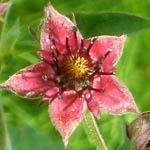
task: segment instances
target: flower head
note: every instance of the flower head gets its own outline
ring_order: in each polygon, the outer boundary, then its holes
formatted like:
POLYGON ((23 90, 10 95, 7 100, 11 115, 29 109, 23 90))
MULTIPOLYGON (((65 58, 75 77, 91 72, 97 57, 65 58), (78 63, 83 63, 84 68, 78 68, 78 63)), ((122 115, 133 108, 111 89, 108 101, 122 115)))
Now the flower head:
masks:
POLYGON ((31 98, 35 98, 43 95, 42 102, 49 101, 49 114, 54 125, 62 135, 65 145, 67 145, 69 137, 79 124, 83 118, 87 108, 99 119, 99 110, 112 114, 123 114, 129 112, 137 113, 138 111, 131 94, 125 85, 120 81, 117 78, 114 74, 115 69, 114 67, 122 53, 124 43, 126 36, 124 35, 120 37, 112 36, 102 36, 84 39, 75 25, 67 18, 59 13, 49 4, 45 9, 45 17, 42 28, 41 37, 41 50, 36 53, 42 58, 42 62, 32 66, 30 66, 18 72, 7 80, 2 86, 24 97, 31 98))
POLYGON ((142 114, 128 126, 127 127, 127 132, 128 136, 131 140, 131 144, 132 150, 150 150, 150 112, 146 112, 142 114))

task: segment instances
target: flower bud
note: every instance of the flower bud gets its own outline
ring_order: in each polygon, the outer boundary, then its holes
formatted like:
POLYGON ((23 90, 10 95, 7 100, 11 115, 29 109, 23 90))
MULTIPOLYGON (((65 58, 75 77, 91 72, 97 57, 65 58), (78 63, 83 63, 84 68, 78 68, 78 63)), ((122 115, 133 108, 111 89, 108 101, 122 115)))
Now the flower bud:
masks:
POLYGON ((150 150, 150 112, 146 112, 141 115, 128 126, 127 127, 127 134, 129 138, 130 140, 131 138, 131 149, 134 150, 150 150))

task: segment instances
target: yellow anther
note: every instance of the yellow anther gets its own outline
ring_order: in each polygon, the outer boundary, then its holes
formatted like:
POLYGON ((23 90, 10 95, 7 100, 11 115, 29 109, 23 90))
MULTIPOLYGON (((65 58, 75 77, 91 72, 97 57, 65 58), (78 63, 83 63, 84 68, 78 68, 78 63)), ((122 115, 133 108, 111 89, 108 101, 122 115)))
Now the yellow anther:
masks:
POLYGON ((76 80, 81 80, 85 78, 88 74, 90 71, 89 65, 89 61, 83 56, 79 56, 78 54, 74 54, 73 56, 73 54, 69 56, 68 57, 64 63, 64 70, 66 75, 76 80))

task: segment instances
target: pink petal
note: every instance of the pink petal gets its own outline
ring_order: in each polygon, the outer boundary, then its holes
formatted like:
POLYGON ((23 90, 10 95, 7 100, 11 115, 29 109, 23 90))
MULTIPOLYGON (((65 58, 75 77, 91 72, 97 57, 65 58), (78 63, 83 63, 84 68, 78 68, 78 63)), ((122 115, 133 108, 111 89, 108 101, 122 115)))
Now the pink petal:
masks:
POLYGON ((54 125, 58 130, 61 134, 62 135, 65 146, 67 146, 68 140, 73 131, 74 131, 81 121, 82 120, 87 108, 86 103, 83 99, 80 99, 76 92, 72 90, 68 90, 63 92, 62 97, 61 99, 57 98, 53 101, 52 102, 49 106, 49 111, 51 118, 52 121, 54 125))
MULTIPOLYGON (((126 37, 125 35, 124 35, 120 37, 112 36, 101 36, 97 37, 97 38, 90 50, 90 55, 92 59, 92 60, 96 61, 96 62, 100 60, 100 57, 105 55, 108 51, 112 51, 111 52, 106 58, 103 63, 103 71, 107 72, 112 71, 113 71, 114 66, 118 61, 120 58, 122 54, 124 44, 126 37)), ((92 39, 87 39, 89 40, 85 40, 85 46, 86 48, 89 44, 91 40, 92 39)))
POLYGON ((92 95, 92 99, 98 101, 100 109, 104 111, 105 112, 112 114, 123 114, 129 112, 139 113, 138 108, 137 108, 133 97, 125 85, 123 85, 123 83, 117 79, 117 77, 108 75, 110 76, 101 76, 94 79, 93 84, 93 88, 100 90, 100 92, 95 91, 93 90, 91 91, 92 95))
POLYGON ((52 88, 45 92, 45 94, 42 100, 43 101, 51 100, 51 97, 52 99, 55 95, 56 97, 59 92, 59 88, 55 87, 53 88, 52 88))
POLYGON ((53 38, 55 40, 56 46, 58 50, 60 53, 64 51, 66 48, 66 37, 70 38, 69 39, 69 46, 73 48, 76 48, 76 45, 80 45, 79 44, 81 40, 82 36, 78 30, 77 33, 77 41, 75 39, 74 32, 74 27, 75 25, 66 17, 62 15, 54 9, 52 5, 49 2, 48 7, 45 8, 45 17, 43 25, 43 27, 41 35, 41 41, 42 49, 45 50, 50 50, 50 47, 55 47, 53 42, 53 38), (77 44, 75 43, 77 42, 77 44))
POLYGON ((6 3, 0 3, 0 15, 2 15, 11 4, 10 2, 6 3))
POLYGON ((83 93, 84 98, 85 97, 87 104, 89 110, 96 116, 98 120, 100 119, 99 110, 99 105, 98 100, 97 102, 94 98, 93 100, 91 94, 89 90, 85 90, 83 93))
POLYGON ((97 100, 93 99, 91 100, 87 103, 88 107, 89 110, 96 116, 98 120, 100 119, 99 110, 99 104, 97 100))
POLYGON ((44 61, 48 63, 52 62, 52 57, 51 53, 47 51, 43 51, 39 50, 38 52, 37 50, 37 53, 44 61))
POLYGON ((9 78, 3 85, 15 93, 20 95, 21 96, 29 98, 35 98, 39 96, 44 94, 44 92, 51 88, 55 86, 54 82, 55 74, 55 73, 51 66, 45 63, 38 63, 40 64, 33 65, 21 70, 9 78))

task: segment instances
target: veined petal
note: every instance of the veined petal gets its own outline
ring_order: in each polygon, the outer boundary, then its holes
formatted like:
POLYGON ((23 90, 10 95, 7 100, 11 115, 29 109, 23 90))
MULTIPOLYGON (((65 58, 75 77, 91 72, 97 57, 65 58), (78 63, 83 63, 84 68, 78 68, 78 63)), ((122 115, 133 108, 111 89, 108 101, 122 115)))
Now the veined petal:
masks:
POLYGON ((62 135, 65 146, 67 146, 68 142, 68 140, 73 131, 74 131, 81 121, 82 120, 87 108, 86 102, 82 99, 80 99, 80 98, 76 92, 72 90, 67 90, 69 91, 64 91, 61 96, 63 97, 61 99, 57 98, 52 101, 49 106, 49 111, 51 119, 54 125, 58 130, 61 134, 62 135))
MULTIPOLYGON (((107 72, 112 71, 113 71, 114 67, 114 66, 119 60, 122 54, 123 49, 125 40, 126 40, 126 36, 124 35, 120 37, 114 36, 102 36, 96 37, 96 39, 90 50, 90 53, 89 53, 93 61, 98 62, 102 56, 103 56, 109 51, 111 51, 109 55, 104 59, 102 67, 103 71, 107 72)), ((89 44, 91 40, 92 39, 88 39, 83 43, 85 43, 85 47, 87 47, 89 44)))
POLYGON ((24 97, 29 98, 35 98, 39 96, 44 94, 44 92, 51 88, 55 86, 54 80, 55 74, 55 73, 52 67, 49 65, 43 62, 38 64, 30 66, 19 71, 8 79, 3 85, 3 86, 17 94, 24 97))
POLYGON ((45 9, 45 17, 42 29, 41 36, 41 45, 43 50, 50 50, 51 46, 52 48, 52 49, 56 47, 61 54, 65 49, 66 51, 66 37, 68 37, 68 41, 69 47, 73 48, 77 48, 76 47, 81 41, 82 36, 78 30, 77 29, 76 35, 76 39, 74 34, 75 32, 75 25, 66 17, 62 15, 54 9, 52 5, 49 3, 47 7, 45 9))
POLYGON ((11 4, 10 2, 6 3, 0 3, 0 15, 2 15, 11 4))
POLYGON ((125 85, 114 76, 112 75, 113 76, 108 75, 110 76, 102 76, 95 78, 92 86, 96 89, 101 91, 95 91, 93 90, 91 91, 92 95, 92 99, 98 101, 100 109, 101 110, 108 113, 113 114, 124 114, 129 112, 138 113, 139 113, 138 108, 137 108, 133 97, 125 85))

